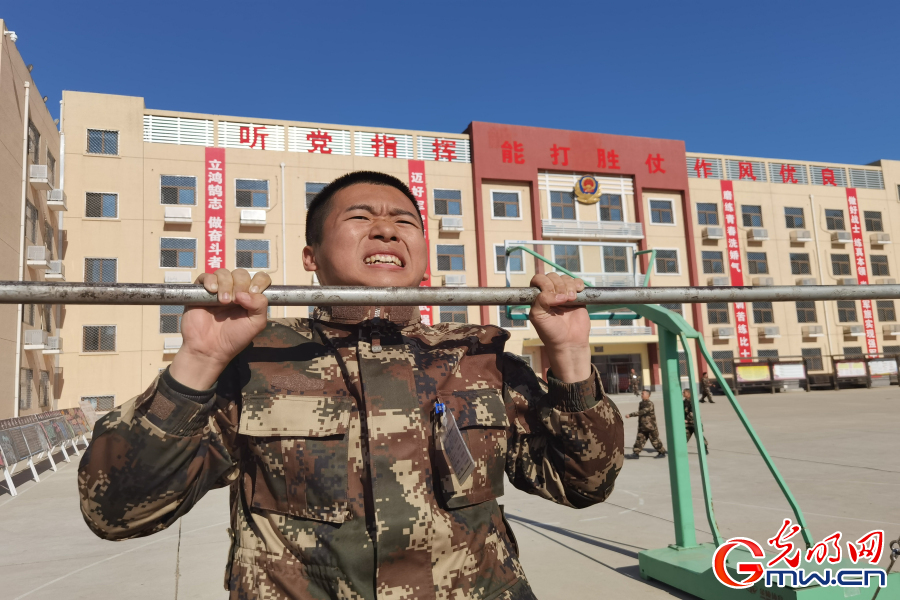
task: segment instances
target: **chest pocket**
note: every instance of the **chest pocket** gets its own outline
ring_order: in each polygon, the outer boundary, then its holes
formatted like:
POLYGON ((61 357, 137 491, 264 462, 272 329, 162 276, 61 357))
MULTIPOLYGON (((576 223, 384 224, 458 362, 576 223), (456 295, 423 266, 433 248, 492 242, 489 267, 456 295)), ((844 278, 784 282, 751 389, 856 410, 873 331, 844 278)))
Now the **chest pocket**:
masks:
POLYGON ((348 429, 352 404, 349 397, 251 395, 244 397, 238 433, 250 437, 249 444, 254 464, 245 477, 252 507, 283 513, 302 518, 341 523, 350 518, 348 495, 348 429))
POLYGON ((440 436, 434 431, 435 456, 437 470, 440 480, 438 487, 443 501, 447 508, 457 508, 480 503, 503 495, 503 482, 506 460, 508 419, 503 401, 498 391, 493 389, 438 393, 438 398, 453 415, 462 436, 475 462, 474 470, 464 483, 460 483, 452 469, 446 452, 439 440, 440 436))

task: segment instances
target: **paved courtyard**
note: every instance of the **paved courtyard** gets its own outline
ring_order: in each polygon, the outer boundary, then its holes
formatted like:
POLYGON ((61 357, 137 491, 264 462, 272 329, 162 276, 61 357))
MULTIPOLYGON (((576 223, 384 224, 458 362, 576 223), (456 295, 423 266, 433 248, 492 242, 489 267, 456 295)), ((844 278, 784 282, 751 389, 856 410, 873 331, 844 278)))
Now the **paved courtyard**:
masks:
MULTIPOLYGON (((76 463, 62 465, 57 472, 43 471, 39 485, 21 474, 15 478, 20 494, 13 498, 0 486, 0 599, 125 598, 132 600, 169 598, 226 599, 221 583, 227 550, 228 492, 220 489, 203 499, 179 526, 148 538, 115 543, 99 540, 89 532, 79 513, 76 485, 76 463)), ((838 530, 854 539, 873 529, 884 529, 889 540, 900 536, 900 455, 897 444, 900 427, 900 387, 889 388, 739 396, 739 400, 801 505, 816 541, 838 530)), ((509 486, 502 500, 519 542, 523 564, 537 594, 541 599, 584 598, 690 598, 674 589, 645 582, 638 575, 637 551, 665 546, 674 541, 666 460, 654 460, 652 450, 637 461, 627 460, 609 502, 579 511, 563 508, 519 492, 509 486)), ((762 542, 775 534, 783 518, 791 516, 787 504, 726 400, 720 396, 714 405, 701 405, 711 449, 710 465, 716 514, 723 536, 748 536, 762 542)), ((696 466, 696 446, 691 442, 693 493, 698 540, 710 541, 696 466)), ((614 398, 624 413, 635 410, 638 402, 632 395, 614 398)), ((636 433, 636 418, 626 420, 626 443, 629 449, 636 433)), ((655 397, 661 422, 661 399, 655 397)))

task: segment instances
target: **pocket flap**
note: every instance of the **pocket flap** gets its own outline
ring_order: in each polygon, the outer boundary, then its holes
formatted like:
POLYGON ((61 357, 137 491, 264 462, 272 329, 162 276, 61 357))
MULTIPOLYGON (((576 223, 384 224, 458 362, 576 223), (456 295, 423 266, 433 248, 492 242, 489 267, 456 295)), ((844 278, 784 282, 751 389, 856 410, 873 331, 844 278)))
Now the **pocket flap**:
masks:
POLYGON ((305 396, 244 396, 239 425, 239 434, 261 437, 290 436, 322 437, 346 434, 350 416, 350 397, 305 396))
POLYGON ((460 429, 479 426, 484 427, 509 427, 509 422, 505 405, 498 391, 494 389, 483 389, 479 390, 467 390, 448 392, 438 392, 438 397, 452 412, 460 429))

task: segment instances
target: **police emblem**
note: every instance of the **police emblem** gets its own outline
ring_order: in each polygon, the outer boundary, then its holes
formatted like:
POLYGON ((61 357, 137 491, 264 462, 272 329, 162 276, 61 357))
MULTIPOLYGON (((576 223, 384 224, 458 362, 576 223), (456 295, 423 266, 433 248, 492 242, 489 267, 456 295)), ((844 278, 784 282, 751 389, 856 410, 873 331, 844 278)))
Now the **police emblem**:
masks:
POLYGON ((599 183, 595 177, 586 174, 577 181, 574 192, 579 202, 586 204, 593 204, 599 201, 600 187, 599 183))

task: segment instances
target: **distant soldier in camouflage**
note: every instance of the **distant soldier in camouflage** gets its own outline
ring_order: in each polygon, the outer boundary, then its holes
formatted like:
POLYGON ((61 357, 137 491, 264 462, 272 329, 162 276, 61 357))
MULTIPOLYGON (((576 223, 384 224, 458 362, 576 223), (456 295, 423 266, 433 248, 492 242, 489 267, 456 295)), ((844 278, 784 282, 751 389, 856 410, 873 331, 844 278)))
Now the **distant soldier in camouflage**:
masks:
POLYGON ((664 446, 659 438, 658 428, 656 420, 654 404, 650 399, 651 392, 645 388, 641 395, 641 401, 639 405, 639 410, 626 415, 626 418, 639 417, 638 432, 633 448, 634 454, 625 458, 631 458, 638 459, 641 452, 647 439, 649 439, 653 447, 658 453, 656 458, 660 458, 665 457, 667 453, 664 446))
POLYGON ((698 402, 705 403, 708 398, 709 403, 714 403, 712 398, 711 385, 712 385, 710 380, 708 377, 707 372, 703 371, 700 384, 701 388, 701 395, 698 402))
POLYGON ((635 369, 631 369, 630 376, 630 388, 632 392, 635 396, 641 396, 641 384, 639 375, 636 373, 635 369))
MULTIPOLYGON (((691 438, 696 432, 695 429, 695 419, 692 401, 692 393, 690 389, 685 389, 683 392, 683 401, 685 417, 686 437, 689 442, 691 438)), ((704 431, 703 441, 706 453, 709 455, 708 442, 704 431)))
MULTIPOLYGON (((504 473, 515 487, 566 506, 584 508, 608 498, 623 461, 623 423, 617 407, 605 396, 589 350, 590 319, 584 306, 559 307, 584 287, 582 281, 556 274, 536 275, 531 282, 542 290, 528 317, 544 343, 551 369, 546 384, 520 359, 503 351, 509 333, 492 325, 422 324, 417 308, 389 306, 319 307, 310 319, 266 319, 268 275, 222 270, 197 279, 219 299, 219 306, 186 308, 182 321, 183 345, 168 368, 142 394, 107 414, 97 423, 92 444, 78 467, 81 508, 88 525, 101 538, 119 540, 149 535, 176 523, 210 488, 231 487, 231 551, 224 581, 232 599, 534 599, 521 567, 515 539, 496 499, 502 495, 504 473)), ((402 182, 385 174, 361 172, 338 178, 319 193, 308 209, 303 265, 324 285, 419 286, 425 272, 428 253, 416 199, 402 182)))

